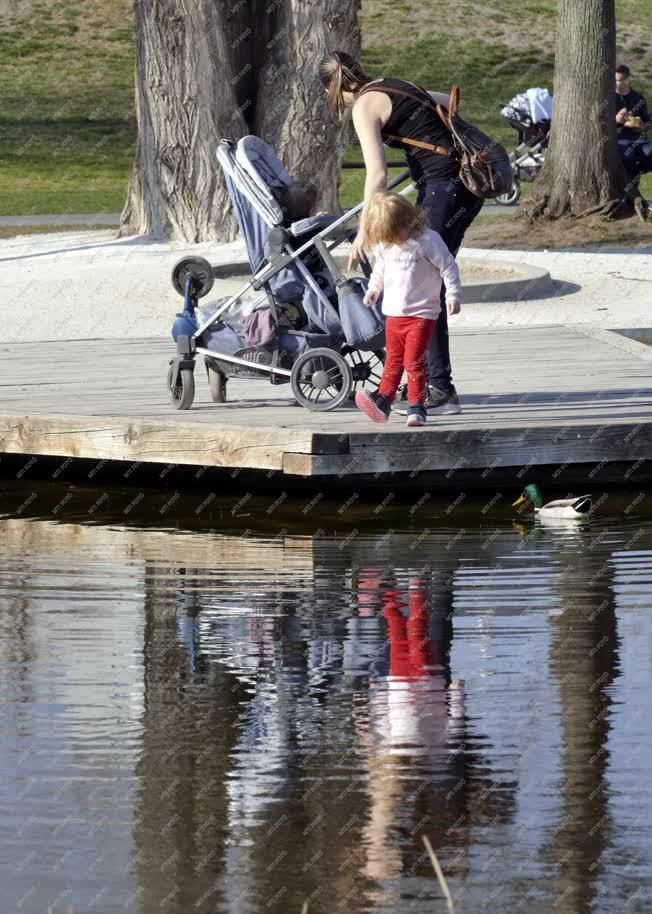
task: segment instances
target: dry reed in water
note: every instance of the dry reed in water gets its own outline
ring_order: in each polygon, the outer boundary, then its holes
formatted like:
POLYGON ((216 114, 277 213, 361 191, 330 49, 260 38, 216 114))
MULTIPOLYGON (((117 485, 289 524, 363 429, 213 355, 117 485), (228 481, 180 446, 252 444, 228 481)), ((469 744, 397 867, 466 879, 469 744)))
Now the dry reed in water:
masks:
POLYGON ((446 900, 449 914, 454 914, 454 906, 451 894, 449 890, 448 885, 433 848, 427 836, 422 835, 422 839, 429 856, 442 892, 446 900))

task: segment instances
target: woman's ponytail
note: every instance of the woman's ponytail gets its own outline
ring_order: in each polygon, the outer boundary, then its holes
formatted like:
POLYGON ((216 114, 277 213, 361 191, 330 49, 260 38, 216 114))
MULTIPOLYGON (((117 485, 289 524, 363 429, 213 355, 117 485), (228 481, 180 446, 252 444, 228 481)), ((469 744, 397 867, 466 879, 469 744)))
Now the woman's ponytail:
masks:
POLYGON ((344 101, 343 92, 354 93, 371 80, 356 60, 346 52, 340 51, 333 51, 325 56, 320 63, 319 72, 321 81, 327 93, 329 106, 338 119, 342 118, 346 106, 344 101))

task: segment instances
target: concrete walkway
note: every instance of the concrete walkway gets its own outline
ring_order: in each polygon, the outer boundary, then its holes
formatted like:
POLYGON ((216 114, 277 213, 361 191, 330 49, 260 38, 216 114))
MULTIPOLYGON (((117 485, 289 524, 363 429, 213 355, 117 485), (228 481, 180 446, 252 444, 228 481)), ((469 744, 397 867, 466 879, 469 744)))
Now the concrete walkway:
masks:
MULTIPOLYGON (((181 256, 191 254, 206 256, 214 265, 246 259, 242 243, 192 245, 180 242, 156 242, 140 237, 116 239, 114 230, 78 231, 17 237, 0 242, 0 301, 12 303, 3 313, 3 341, 19 341, 82 339, 169 338, 172 321, 182 302, 169 283, 172 267, 181 256)), ((638 328, 651 326, 650 305, 652 290, 652 247, 625 250, 605 248, 593 251, 522 251, 462 249, 461 258, 474 258, 492 270, 502 260, 548 268, 555 282, 554 295, 536 300, 463 304, 462 314, 451 321, 451 330, 559 324, 583 325, 601 328, 638 328)), ((234 279, 217 281, 206 303, 234 292, 234 279)))

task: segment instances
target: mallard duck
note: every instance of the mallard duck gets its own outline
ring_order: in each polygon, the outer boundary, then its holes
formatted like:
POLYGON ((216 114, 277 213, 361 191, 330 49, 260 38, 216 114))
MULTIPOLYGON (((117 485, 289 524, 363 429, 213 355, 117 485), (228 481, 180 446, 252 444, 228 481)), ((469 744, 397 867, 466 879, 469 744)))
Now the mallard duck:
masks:
POLYGON ((534 506, 534 511, 537 516, 542 518, 553 517, 569 519, 584 519, 590 514, 592 507, 591 495, 587 495, 557 500, 544 504, 541 492, 536 484, 529 484, 524 488, 522 493, 512 506, 517 506, 525 502, 532 502, 534 506))

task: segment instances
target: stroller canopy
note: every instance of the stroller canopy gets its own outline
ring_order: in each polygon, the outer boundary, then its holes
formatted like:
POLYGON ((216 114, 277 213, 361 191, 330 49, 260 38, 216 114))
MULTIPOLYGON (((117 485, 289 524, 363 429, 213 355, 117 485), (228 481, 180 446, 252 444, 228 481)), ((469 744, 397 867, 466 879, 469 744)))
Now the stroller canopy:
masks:
MULTIPOLYGON (((217 159, 223 170, 228 190, 242 235, 245 241, 252 272, 256 273, 265 264, 267 257, 265 248, 270 229, 283 223, 284 213, 278 201, 280 191, 292 183, 292 179, 272 148, 260 138, 250 135, 237 141, 222 140, 217 149, 217 159)), ((268 283, 274 295, 281 302, 301 301, 313 331, 337 336, 343 334, 339 316, 328 296, 334 289, 334 280, 325 266, 307 267, 304 257, 277 271, 268 283), (319 283, 315 274, 319 274, 319 283)), ((287 231, 296 238, 311 229, 317 230, 338 217, 332 216, 312 216, 293 224, 287 231)))
POLYGON ((514 96, 505 107, 501 109, 501 114, 509 119, 516 113, 524 112, 530 119, 532 124, 536 124, 546 120, 550 121, 552 117, 553 98, 547 89, 536 87, 514 96))
POLYGON ((264 246, 270 228, 282 224, 283 212, 278 202, 278 193, 285 187, 291 184, 291 178, 271 147, 260 138, 250 135, 241 139, 237 144, 228 140, 221 141, 217 150, 218 161, 222 168, 240 229, 246 244, 251 267, 254 273, 264 261, 264 246))

